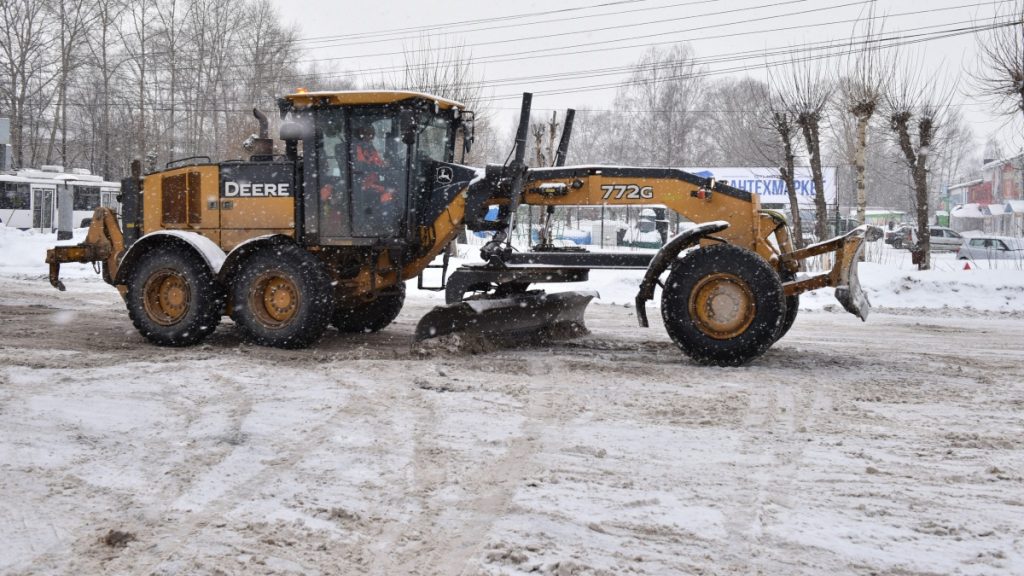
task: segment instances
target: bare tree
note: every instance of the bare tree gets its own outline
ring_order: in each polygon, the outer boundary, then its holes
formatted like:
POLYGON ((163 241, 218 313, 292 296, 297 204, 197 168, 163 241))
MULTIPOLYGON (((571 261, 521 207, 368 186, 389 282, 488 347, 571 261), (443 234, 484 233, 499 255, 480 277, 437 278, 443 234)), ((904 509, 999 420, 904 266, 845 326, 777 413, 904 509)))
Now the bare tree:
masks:
POLYGON ((179 68, 181 61, 179 48, 182 42, 183 24, 187 18, 188 6, 183 7, 177 0, 159 0, 156 6, 156 14, 159 24, 159 30, 156 37, 162 57, 161 61, 166 64, 166 71, 169 75, 169 82, 166 97, 161 99, 167 102, 167 114, 161 115, 167 119, 166 126, 159 131, 160 147, 168 158, 177 154, 178 140, 176 117, 179 75, 179 68))
POLYGON ((474 121, 477 138, 483 146, 475 146, 466 162, 473 163, 486 159, 491 144, 489 113, 484 107, 484 95, 482 78, 477 71, 471 52, 461 43, 444 38, 432 40, 429 36, 424 36, 415 44, 404 49, 404 65, 398 74, 383 77, 376 83, 384 87, 400 89, 415 90, 461 102, 474 112, 474 121))
POLYGON ((432 40, 427 36, 423 36, 416 46, 407 48, 404 52, 404 65, 398 78, 387 79, 388 84, 421 91, 464 103, 472 110, 480 110, 483 97, 483 84, 474 64, 472 54, 463 44, 448 39, 432 40))
POLYGON ((151 110, 147 112, 147 81, 149 73, 148 67, 151 57, 149 44, 153 34, 152 12, 155 6, 155 0, 130 0, 130 4, 126 12, 127 29, 121 31, 121 39, 130 57, 130 62, 133 67, 137 92, 136 106, 134 156, 143 156, 147 154, 147 128, 146 119, 147 113, 152 114, 151 110))
POLYGON ((1024 113, 1024 2, 1017 0, 1010 8, 996 16, 992 25, 982 32, 977 45, 979 49, 979 63, 972 75, 977 92, 991 100, 1000 114, 1011 117, 1024 113))
POLYGON ((573 129, 572 143, 568 152, 568 163, 573 164, 611 164, 627 162, 626 151, 630 143, 620 132, 623 123, 617 113, 609 110, 588 110, 581 107, 577 111, 573 129))
POLYGON ((695 61, 692 49, 687 44, 676 44, 667 50, 649 49, 636 64, 629 80, 619 91, 616 97, 615 109, 621 116, 622 122, 618 128, 620 136, 631 145, 624 151, 627 157, 616 160, 642 165, 685 166, 702 164, 711 157, 711 148, 702 142, 701 123, 707 119, 697 112, 702 101, 705 82, 695 61))
POLYGON ((947 117, 947 112, 952 92, 940 85, 937 75, 931 74, 926 76, 916 58, 904 58, 901 65, 896 67, 892 81, 887 85, 884 95, 890 127, 903 155, 911 176, 919 241, 915 256, 919 269, 925 270, 930 268, 929 208, 929 158, 934 153, 947 117))
POLYGON ((93 169, 98 171, 108 180, 114 178, 113 169, 113 134, 111 118, 111 110, 115 97, 113 88, 115 75, 125 60, 124 54, 112 45, 125 5, 119 0, 94 0, 97 18, 87 38, 91 56, 91 62, 99 81, 99 92, 98 107, 91 109, 95 112, 98 108, 100 117, 95 124, 99 133, 99 157, 93 169))
POLYGON ((778 87, 776 93, 802 133, 809 160, 815 190, 816 234, 819 240, 828 237, 827 214, 821 156, 821 124, 825 118, 826 109, 831 99, 834 85, 828 75, 826 63, 820 60, 804 57, 794 56, 789 65, 779 74, 770 74, 778 87))
POLYGON ((89 28, 97 17, 91 0, 57 0, 50 6, 55 24, 56 43, 58 47, 57 88, 57 108, 56 113, 59 118, 59 122, 55 119, 51 127, 46 156, 47 163, 52 161, 58 127, 60 132, 59 158, 62 165, 69 165, 67 145, 68 137, 68 83, 75 71, 80 67, 84 53, 83 42, 89 28))
POLYGON ((553 111, 550 120, 546 121, 535 121, 531 122, 530 130, 534 138, 533 145, 533 150, 536 166, 541 167, 551 165, 554 161, 556 145, 556 141, 560 135, 560 131, 561 124, 558 120, 558 115, 557 111, 553 111))
POLYGON ((723 166, 758 166, 767 161, 774 165, 778 163, 778 145, 776 132, 765 119, 769 92, 767 84, 759 80, 747 77, 740 79, 727 78, 713 83, 706 92, 707 98, 705 105, 709 110, 711 132, 716 136, 710 143, 715 149, 714 163, 723 166))
POLYGON ((983 151, 983 160, 999 160, 1005 158, 1006 155, 1001 144, 995 134, 992 134, 986 139, 983 151))
POLYGON ((873 4, 867 16, 860 24, 862 35, 851 43, 844 67, 845 75, 838 80, 841 108, 855 119, 855 136, 852 155, 856 193, 857 221, 863 224, 866 220, 867 195, 865 174, 868 131, 871 120, 882 102, 883 90, 891 74, 894 51, 890 50, 885 51, 878 41, 880 32, 876 28, 873 4))
MULTIPOLYGON (((932 147, 937 150, 932 156, 932 165, 929 169, 930 181, 929 185, 931 190, 942 189, 952 182, 966 181, 971 179, 972 173, 976 173, 980 177, 981 158, 978 154, 974 134, 970 124, 959 110, 951 106, 946 114, 943 129, 939 134, 940 145, 932 147)), ((1000 152, 995 158, 1006 158, 1000 152)), ((938 202, 933 202, 934 206, 938 207, 938 202)), ((945 209, 951 208, 946 204, 945 209)))
POLYGON ((768 152, 769 148, 762 148, 762 154, 782 165, 779 168, 780 175, 785 184, 790 205, 792 229, 796 246, 801 249, 805 244, 802 226, 799 201, 795 184, 795 163, 798 126, 790 109, 786 106, 782 97, 777 92, 769 92, 764 100, 766 104, 762 113, 762 123, 774 131, 777 137, 776 146, 781 145, 781 154, 768 152))
POLYGON ((26 148, 34 145, 34 138, 26 143, 26 133, 34 135, 43 111, 39 106, 33 107, 33 101, 41 98, 53 81, 52 66, 54 56, 52 52, 54 38, 51 32, 51 23, 43 0, 0 1, 0 97, 11 115, 11 136, 13 165, 18 168, 25 165, 26 148))

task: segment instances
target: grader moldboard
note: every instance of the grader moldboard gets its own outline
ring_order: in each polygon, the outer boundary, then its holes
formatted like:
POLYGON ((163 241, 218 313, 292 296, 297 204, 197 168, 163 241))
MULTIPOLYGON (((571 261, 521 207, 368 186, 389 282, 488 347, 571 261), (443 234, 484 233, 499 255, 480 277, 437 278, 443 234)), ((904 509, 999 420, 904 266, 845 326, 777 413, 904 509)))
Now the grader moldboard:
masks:
POLYGON ((122 184, 122 229, 111 210, 97 209, 84 243, 48 250, 51 284, 62 290, 60 263, 101 262, 104 280, 120 289, 135 327, 154 344, 172 346, 194 345, 213 332, 223 314, 231 317, 244 339, 262 345, 289 348, 307 347, 320 339, 330 323, 343 332, 379 331, 397 316, 405 300, 405 280, 420 277, 463 229, 495 232, 481 251, 485 264, 457 268, 445 284, 448 259, 444 256, 441 285, 449 305, 428 312, 416 329, 417 340, 455 332, 518 334, 565 325, 580 325, 593 292, 544 293, 529 286, 546 282, 586 281, 591 269, 646 269, 635 302, 640 325, 648 326, 645 304, 662 288, 661 312, 668 333, 683 352, 701 364, 739 365, 760 355, 790 329, 798 310, 798 294, 830 285, 847 311, 866 319, 869 307, 855 274, 863 242, 881 232, 869 227, 796 251, 782 215, 760 209, 757 195, 676 169, 563 165, 571 130, 571 110, 553 167, 527 167, 524 161, 532 97, 524 93, 513 161, 481 170, 454 163, 459 135, 467 151, 472 140, 472 113, 456 101, 403 90, 295 93, 279 100, 284 155, 275 155, 266 117, 254 109, 261 128, 248 160, 216 162, 204 156, 170 162, 163 170, 142 175, 137 162, 122 184), (557 248, 545 240, 528 252, 512 251, 511 238, 518 206, 661 204, 700 224, 675 235, 656 254, 591 252, 557 248), (803 259, 834 253, 831 271, 797 280, 803 259), (491 206, 499 206, 497 219, 485 218, 491 206))

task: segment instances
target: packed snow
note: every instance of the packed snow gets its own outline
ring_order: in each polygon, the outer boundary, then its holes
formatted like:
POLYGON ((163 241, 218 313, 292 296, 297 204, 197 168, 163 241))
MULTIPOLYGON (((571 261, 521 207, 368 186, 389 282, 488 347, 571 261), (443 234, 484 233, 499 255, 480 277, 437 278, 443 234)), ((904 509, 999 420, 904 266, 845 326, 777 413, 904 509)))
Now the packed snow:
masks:
MULTIPOLYGON (((587 311, 589 336, 523 347, 481 349, 457 338, 413 343, 413 326, 443 295, 410 289, 406 307, 394 324, 378 334, 349 336, 332 331, 314 349, 285 351, 240 342, 227 319, 203 345, 181 349, 152 347, 134 330, 118 294, 87 265, 64 265, 65 293, 50 288, 43 258, 55 235, 0 229, 0 527, 4 536, 0 574, 551 574, 1022 574, 1024 561, 1024 274, 1019 265, 972 263, 970 271, 952 254, 936 254, 931 271, 917 272, 907 252, 872 243, 859 276, 876 309, 865 323, 844 312, 827 289, 801 296, 801 313, 790 333, 751 365, 730 369, 695 366, 677 351, 652 313, 652 328, 638 329, 632 305, 641 271, 594 271, 587 286, 602 295, 587 311)), ((475 260, 474 248, 462 246, 457 262, 475 260)))

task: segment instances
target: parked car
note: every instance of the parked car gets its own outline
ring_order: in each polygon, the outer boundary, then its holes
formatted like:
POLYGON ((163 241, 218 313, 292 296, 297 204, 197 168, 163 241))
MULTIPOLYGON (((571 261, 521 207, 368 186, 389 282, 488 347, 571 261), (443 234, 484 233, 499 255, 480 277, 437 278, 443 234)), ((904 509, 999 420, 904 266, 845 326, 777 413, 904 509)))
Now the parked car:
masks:
POLYGON ((963 244, 964 240, 963 236, 950 228, 938 226, 929 226, 930 240, 930 246, 933 251, 956 251, 963 244))
POLYGON ((1024 259, 1024 241, 1020 238, 997 236, 977 236, 968 238, 957 252, 957 258, 961 260, 1000 260, 1013 259, 1020 260, 1024 259))
POLYGON ((898 249, 903 248, 905 244, 910 246, 913 242, 912 238, 914 233, 914 227, 908 224, 902 224, 886 232, 885 237, 885 243, 889 244, 898 249))
POLYGON ((883 239, 884 237, 884 243, 890 245, 894 244, 897 232, 897 226, 891 225, 885 229, 883 239))
MULTIPOLYGON (((930 245, 932 251, 955 251, 963 244, 964 240, 963 236, 949 228, 938 226, 929 226, 930 245)), ((886 242, 891 244, 896 248, 906 248, 912 250, 916 249, 919 240, 916 227, 909 225, 904 225, 893 231, 892 242, 887 237, 886 242)))

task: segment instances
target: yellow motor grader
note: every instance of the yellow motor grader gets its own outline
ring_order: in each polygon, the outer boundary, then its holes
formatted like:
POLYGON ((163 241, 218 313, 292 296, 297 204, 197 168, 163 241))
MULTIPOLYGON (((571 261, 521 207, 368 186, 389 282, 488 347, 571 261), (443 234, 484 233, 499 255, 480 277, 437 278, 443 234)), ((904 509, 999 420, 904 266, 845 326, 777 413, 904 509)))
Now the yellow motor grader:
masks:
POLYGON ((275 154, 266 117, 254 109, 261 128, 249 159, 216 162, 205 156, 172 161, 162 170, 142 175, 137 162, 122 184, 121 226, 114 212, 98 208, 83 244, 49 249, 50 283, 62 290, 60 263, 101 262, 104 280, 120 289, 136 329, 156 345, 183 346, 198 343, 215 330, 222 316, 229 315, 245 340, 264 345, 297 349, 316 343, 330 324, 345 332, 372 332, 387 326, 402 309, 406 280, 421 276, 463 230, 494 232, 481 251, 485 264, 459 267, 446 281, 447 256, 441 274, 448 305, 434 309, 421 320, 415 332, 419 339, 455 332, 518 334, 581 322, 593 292, 545 293, 530 286, 547 282, 587 281, 591 269, 646 269, 635 300, 640 325, 647 326, 646 304, 661 287, 661 312, 668 333, 681 350, 701 364, 739 365, 763 353, 789 329, 797 313, 800 292, 831 286, 846 309, 864 319, 870 309, 855 273, 864 240, 881 232, 868 226, 801 250, 794 249, 784 217, 761 209, 757 195, 676 169, 563 165, 572 125, 567 120, 553 167, 528 167, 524 162, 532 96, 525 93, 512 161, 479 169, 455 163, 457 140, 467 149, 472 141, 472 114, 459 102, 406 90, 294 93, 279 100, 283 154, 275 154), (558 248, 546 241, 524 253, 511 250, 518 206, 600 205, 615 206, 660 204, 699 224, 670 238, 657 253, 610 253, 558 248), (798 280, 804 258, 832 252, 832 270, 798 280))

